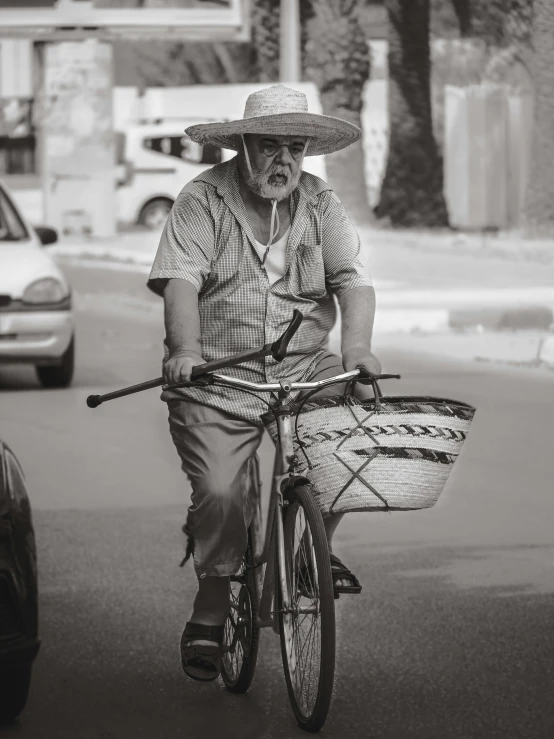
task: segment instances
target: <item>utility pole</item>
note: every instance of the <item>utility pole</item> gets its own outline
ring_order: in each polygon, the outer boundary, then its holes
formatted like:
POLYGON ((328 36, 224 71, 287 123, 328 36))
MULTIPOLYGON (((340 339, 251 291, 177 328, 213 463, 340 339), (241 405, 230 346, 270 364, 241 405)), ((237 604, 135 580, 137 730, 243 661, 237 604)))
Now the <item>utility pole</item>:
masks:
POLYGON ((301 62, 300 23, 299 0, 281 0, 280 9, 280 81, 284 83, 289 82, 301 82, 301 62))

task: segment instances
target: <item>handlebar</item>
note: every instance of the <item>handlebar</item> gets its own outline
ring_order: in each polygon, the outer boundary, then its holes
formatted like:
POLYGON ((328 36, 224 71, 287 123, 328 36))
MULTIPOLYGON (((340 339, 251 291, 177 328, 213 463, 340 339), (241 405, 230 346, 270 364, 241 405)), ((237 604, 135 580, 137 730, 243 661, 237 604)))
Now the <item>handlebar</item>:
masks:
MULTIPOLYGON (((315 390, 331 385, 355 381, 364 384, 371 384, 375 387, 378 381, 389 379, 402 379, 400 374, 384 374, 367 376, 367 378, 359 379, 360 369, 354 370, 320 380, 295 382, 284 381, 272 383, 260 383, 252 382, 227 375, 214 374, 211 376, 213 384, 258 392, 279 392, 283 390, 287 392, 315 390)), ((168 389, 177 389, 182 387, 199 386, 188 383, 180 383, 175 385, 168 386, 168 389)))
MULTIPOLYGON (((300 311, 295 309, 291 321, 283 333, 276 341, 253 350, 245 351, 220 360, 214 360, 192 368, 191 379, 195 379, 219 369, 235 366, 244 362, 268 356, 272 356, 275 361, 280 362, 285 358, 289 344, 302 322, 304 316, 300 311)), ((152 380, 102 395, 91 395, 87 397, 86 403, 89 408, 95 408, 107 401, 164 385, 164 377, 159 377, 152 380)))

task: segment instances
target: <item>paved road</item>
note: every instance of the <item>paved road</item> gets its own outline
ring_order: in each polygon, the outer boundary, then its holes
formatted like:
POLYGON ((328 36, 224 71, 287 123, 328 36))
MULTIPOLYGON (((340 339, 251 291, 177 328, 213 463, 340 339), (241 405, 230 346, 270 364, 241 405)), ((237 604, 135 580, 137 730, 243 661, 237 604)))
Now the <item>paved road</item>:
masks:
MULTIPOLYGON (((219 684, 201 685, 187 681, 179 670, 178 641, 195 586, 191 570, 177 567, 182 554, 180 527, 189 495, 168 437, 164 410, 156 390, 110 403, 93 412, 84 407, 85 396, 159 375, 160 307, 133 274, 67 269, 78 292, 78 369, 74 388, 67 391, 40 391, 31 371, 0 371, 0 429, 22 461, 31 489, 40 558, 42 647, 27 708, 18 726, 0 732, 0 736, 35 739, 161 738, 220 736, 272 739, 301 736, 288 707, 276 636, 264 631, 257 679, 246 697, 228 695, 219 684)), ((554 734, 554 573, 552 423, 553 375, 411 356, 383 338, 377 348, 387 370, 403 372, 404 379, 392 388, 395 393, 426 393, 472 401, 478 409, 472 432, 440 503, 431 511, 347 517, 337 535, 337 551, 355 569, 365 587, 361 597, 338 600, 339 646, 335 698, 324 736, 393 739, 550 739, 554 734)), ((269 446, 263 446, 266 474, 269 446)))

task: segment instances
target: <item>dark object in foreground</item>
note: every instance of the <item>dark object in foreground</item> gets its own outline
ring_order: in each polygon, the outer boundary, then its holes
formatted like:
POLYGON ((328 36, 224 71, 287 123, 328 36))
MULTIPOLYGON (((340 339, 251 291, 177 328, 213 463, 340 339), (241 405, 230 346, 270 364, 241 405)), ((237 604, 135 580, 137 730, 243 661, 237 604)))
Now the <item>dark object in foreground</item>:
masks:
POLYGON ((0 724, 9 723, 17 718, 25 706, 30 686, 32 665, 40 646, 38 635, 38 593, 36 551, 30 504, 22 470, 13 452, 0 439, 0 724))

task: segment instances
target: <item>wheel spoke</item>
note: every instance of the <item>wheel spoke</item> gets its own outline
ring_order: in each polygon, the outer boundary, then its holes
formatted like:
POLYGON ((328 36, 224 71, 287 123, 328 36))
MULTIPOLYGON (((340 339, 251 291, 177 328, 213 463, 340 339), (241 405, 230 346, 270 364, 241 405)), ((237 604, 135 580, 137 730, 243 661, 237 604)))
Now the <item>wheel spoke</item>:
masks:
POLYGON ((250 603, 246 588, 240 581, 235 580, 231 582, 230 601, 230 611, 225 626, 224 634, 225 634, 224 642, 227 648, 223 658, 230 679, 235 682, 240 674, 244 660, 249 651, 251 639, 246 627, 251 617, 250 603))
MULTIPOLYGON (((301 647, 300 662, 310 670, 309 674, 311 675, 310 667, 312 663, 313 651, 313 646, 314 640, 310 637, 313 633, 316 622, 312 622, 303 646, 301 647), (304 660, 301 658, 304 654, 304 660)), ((301 680, 300 692, 302 697, 304 697, 304 687, 306 674, 304 671, 301 680)))

